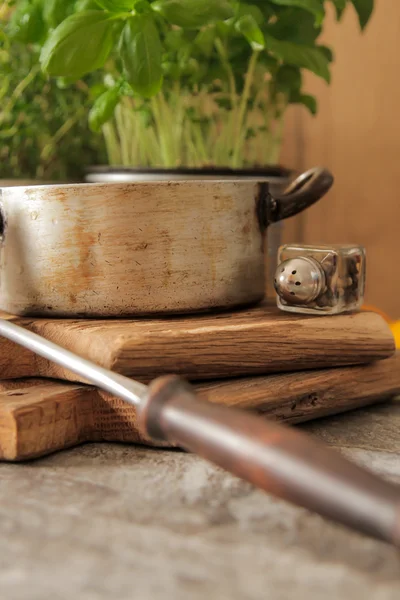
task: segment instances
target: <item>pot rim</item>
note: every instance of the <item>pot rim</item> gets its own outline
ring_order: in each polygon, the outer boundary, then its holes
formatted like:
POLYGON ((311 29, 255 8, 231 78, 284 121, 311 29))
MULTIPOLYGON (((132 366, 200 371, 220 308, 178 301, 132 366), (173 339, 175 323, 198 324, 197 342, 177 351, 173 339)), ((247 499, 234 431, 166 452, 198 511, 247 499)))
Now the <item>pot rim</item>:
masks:
MULTIPOLYGON (((262 183, 262 178, 253 180, 243 177, 236 178, 228 179, 222 178, 198 180, 189 178, 187 179, 168 179, 156 181, 150 180, 136 181, 98 181, 74 182, 47 184, 37 183, 39 184, 7 186, 0 186, 0 193, 12 190, 16 192, 23 190, 28 191, 33 190, 38 193, 45 191, 51 191, 55 189, 59 189, 67 192, 78 188, 83 189, 95 189, 114 188, 114 189, 131 187, 136 190, 139 186, 146 187, 150 187, 154 185, 167 187, 172 185, 177 186, 183 186, 187 185, 198 186, 199 184, 213 186, 216 184, 236 184, 247 185, 251 183, 262 183)), ((267 181, 270 186, 274 181, 267 181)))
POLYGON ((278 178, 286 178, 291 176, 294 171, 279 165, 271 165, 260 167, 238 169, 234 169, 227 167, 212 167, 196 168, 182 167, 178 168, 140 167, 113 166, 103 165, 95 165, 85 168, 85 174, 117 174, 122 173, 129 174, 180 175, 200 175, 225 176, 238 177, 249 176, 256 177, 258 176, 278 178))

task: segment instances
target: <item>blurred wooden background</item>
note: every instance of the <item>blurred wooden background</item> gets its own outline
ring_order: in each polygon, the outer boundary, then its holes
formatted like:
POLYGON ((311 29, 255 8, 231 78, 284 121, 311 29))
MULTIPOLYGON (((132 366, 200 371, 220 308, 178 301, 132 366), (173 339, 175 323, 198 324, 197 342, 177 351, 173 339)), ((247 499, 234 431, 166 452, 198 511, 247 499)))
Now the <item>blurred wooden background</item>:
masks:
POLYGON ((292 107, 288 116, 284 148, 281 162, 298 170, 321 164, 331 169, 335 177, 335 184, 328 196, 302 215, 286 222, 284 240, 311 243, 336 243, 346 242, 364 244, 367 250, 367 301, 385 311, 393 318, 400 318, 400 71, 400 0, 376 0, 375 12, 365 32, 360 33, 355 13, 348 9, 341 26, 335 23, 332 12, 323 41, 333 46, 336 58, 330 86, 314 77, 307 78, 307 91, 318 96, 319 114, 313 118, 301 107, 292 107))

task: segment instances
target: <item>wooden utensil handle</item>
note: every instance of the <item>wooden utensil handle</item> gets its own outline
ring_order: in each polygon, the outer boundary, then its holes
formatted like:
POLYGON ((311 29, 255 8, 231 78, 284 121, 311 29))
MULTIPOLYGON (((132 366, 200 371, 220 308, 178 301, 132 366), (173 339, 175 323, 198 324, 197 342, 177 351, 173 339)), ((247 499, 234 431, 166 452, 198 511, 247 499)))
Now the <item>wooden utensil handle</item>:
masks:
POLYGON ((154 381, 150 386, 148 398, 140 414, 140 423, 146 434, 155 440, 168 441, 195 453, 264 490, 357 530, 400 546, 400 488, 357 466, 300 431, 268 421, 241 411, 198 400, 193 389, 185 382, 176 377, 164 377, 154 381))

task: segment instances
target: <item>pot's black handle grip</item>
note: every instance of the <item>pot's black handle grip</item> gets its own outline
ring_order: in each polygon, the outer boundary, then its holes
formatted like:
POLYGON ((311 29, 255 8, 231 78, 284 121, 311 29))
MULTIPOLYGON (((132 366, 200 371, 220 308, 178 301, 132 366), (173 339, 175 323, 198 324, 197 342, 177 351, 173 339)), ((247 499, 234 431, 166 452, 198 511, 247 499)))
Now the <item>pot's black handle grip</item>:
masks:
POLYGON ((291 217, 299 213, 313 204, 323 197, 330 189, 334 180, 333 176, 327 169, 320 167, 315 167, 303 173, 290 184, 283 194, 270 197, 267 213, 267 221, 266 225, 291 217))

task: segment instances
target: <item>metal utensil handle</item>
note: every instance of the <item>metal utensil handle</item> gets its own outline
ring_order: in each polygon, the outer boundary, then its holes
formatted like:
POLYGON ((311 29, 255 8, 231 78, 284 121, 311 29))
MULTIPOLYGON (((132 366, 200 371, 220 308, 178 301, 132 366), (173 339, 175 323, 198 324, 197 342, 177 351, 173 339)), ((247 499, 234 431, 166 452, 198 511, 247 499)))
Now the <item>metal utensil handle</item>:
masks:
POLYGON ((400 546, 400 488, 343 458, 340 454, 324 446, 298 430, 265 420, 242 411, 198 400, 193 389, 185 382, 176 377, 164 377, 154 381, 150 386, 148 398, 140 409, 140 425, 146 435, 158 441, 168 441, 197 454, 269 493, 294 503, 359 531, 400 546))
POLYGON ((0 319, 0 334, 8 339, 61 366, 80 376, 88 382, 93 384, 102 389, 116 395, 132 405, 139 405, 147 390, 147 386, 104 368, 36 334, 5 319, 0 319))
POLYGON ((400 546, 400 488, 355 465, 298 431, 237 410, 198 400, 193 389, 185 382, 176 377, 166 377, 154 381, 149 388, 133 380, 103 368, 7 320, 0 319, 0 333, 9 339, 81 375, 90 382, 139 408, 139 427, 145 435, 158 441, 167 441, 193 452, 268 492, 360 531, 400 546))

